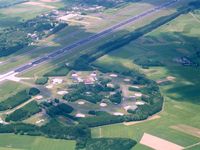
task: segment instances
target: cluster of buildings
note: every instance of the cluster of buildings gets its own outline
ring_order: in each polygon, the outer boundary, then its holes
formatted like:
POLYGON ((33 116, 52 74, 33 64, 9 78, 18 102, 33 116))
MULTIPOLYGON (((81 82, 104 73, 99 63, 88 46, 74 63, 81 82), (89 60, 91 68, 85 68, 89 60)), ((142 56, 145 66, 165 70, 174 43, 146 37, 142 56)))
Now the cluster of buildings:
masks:
POLYGON ((83 12, 91 12, 89 13, 102 11, 106 8, 105 7, 97 5, 88 6, 86 5, 77 5, 73 7, 72 6, 71 11, 75 11, 78 12, 76 11, 83 12))
POLYGON ((73 81, 73 82, 78 83, 83 83, 87 85, 91 85, 95 83, 97 80, 98 82, 97 73, 96 72, 92 72, 92 73, 85 77, 80 76, 78 73, 74 72, 71 74, 71 77, 73 81))

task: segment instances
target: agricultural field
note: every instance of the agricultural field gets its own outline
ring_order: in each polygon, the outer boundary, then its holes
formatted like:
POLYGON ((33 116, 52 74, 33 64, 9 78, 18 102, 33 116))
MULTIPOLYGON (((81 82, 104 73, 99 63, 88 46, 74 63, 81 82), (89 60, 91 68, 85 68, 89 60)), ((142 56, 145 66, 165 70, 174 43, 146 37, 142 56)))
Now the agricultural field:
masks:
MULTIPOLYGON (((135 41, 126 46, 123 47, 102 57, 95 62, 97 66, 122 70, 124 68, 128 68, 134 70, 139 68, 140 71, 145 73, 148 77, 156 81, 160 84, 161 93, 164 95, 165 101, 164 110, 159 114, 160 118, 146 122, 142 122, 134 125, 128 126, 122 124, 99 127, 92 130, 93 137, 128 137, 140 140, 145 132, 156 136, 165 139, 189 149, 198 149, 198 145, 191 147, 189 146, 199 142, 200 140, 198 135, 192 134, 192 131, 187 128, 181 131, 177 129, 180 124, 195 128, 200 129, 199 118, 199 100, 200 96, 198 90, 200 88, 199 77, 200 79, 198 67, 191 65, 185 65, 184 63, 173 61, 173 59, 186 56, 196 63, 199 63, 199 59, 196 55, 198 52, 197 46, 198 48, 199 33, 198 29, 200 25, 198 21, 199 14, 197 9, 197 11, 182 15, 176 19, 167 24, 162 26, 154 31, 135 41), (177 126, 177 128, 172 128, 172 126, 177 126)), ((136 149, 141 149, 140 146, 136 147, 136 149)))
POLYGON ((45 149, 52 150, 58 149, 61 150, 65 150, 66 148, 70 150, 74 150, 75 148, 75 141, 71 141, 61 140, 52 139, 40 137, 25 136, 9 134, 0 134, 0 150, 22 150, 26 149, 37 150, 47 150, 45 149))
POLYGON ((4 82, 2 85, 1 83, 0 90, 0 102, 11 96, 16 94, 18 92, 25 89, 27 86, 22 84, 11 81, 8 81, 4 82))
MULTIPOLYGON (((17 19, 17 21, 28 20, 26 19, 31 19, 43 13, 51 11, 53 9, 58 9, 64 6, 62 1, 51 2, 45 1, 47 2, 40 0, 29 0, 31 1, 25 0, 10 0, 10 5, 7 6, 9 7, 1 8, 0 13, 0 14, 5 15, 7 16, 3 16, 9 20, 5 21, 2 20, 2 22, 7 22, 10 20, 17 19)), ((1 6, 8 3, 7 1, 1 0, 0 5, 1 6)))

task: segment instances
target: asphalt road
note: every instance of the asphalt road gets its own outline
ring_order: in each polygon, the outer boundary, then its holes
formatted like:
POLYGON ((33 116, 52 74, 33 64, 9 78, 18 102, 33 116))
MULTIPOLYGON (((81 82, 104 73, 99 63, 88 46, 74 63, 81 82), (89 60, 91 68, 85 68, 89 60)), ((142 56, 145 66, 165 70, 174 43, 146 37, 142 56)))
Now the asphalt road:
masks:
POLYGON ((119 23, 113 26, 108 28, 103 31, 96 34, 88 37, 84 39, 78 41, 72 44, 61 49, 55 51, 47 55, 43 56, 17 68, 16 68, 9 72, 2 75, 0 75, 0 81, 2 80, 11 74, 21 73, 39 65, 45 62, 52 60, 52 59, 57 57, 66 52, 70 52, 71 51, 75 48, 79 47, 83 45, 93 41, 99 38, 107 35, 126 25, 127 25, 145 17, 163 9, 168 7, 173 4, 179 1, 180 0, 171 0, 153 8, 146 11, 133 17, 119 23))

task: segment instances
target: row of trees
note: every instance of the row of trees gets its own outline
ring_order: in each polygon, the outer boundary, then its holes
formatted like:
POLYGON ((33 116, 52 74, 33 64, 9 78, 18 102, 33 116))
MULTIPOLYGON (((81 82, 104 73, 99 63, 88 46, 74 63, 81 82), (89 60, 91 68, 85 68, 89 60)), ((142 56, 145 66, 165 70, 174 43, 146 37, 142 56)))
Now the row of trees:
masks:
POLYGON ((28 118, 33 115, 41 111, 40 107, 39 106, 36 101, 33 101, 29 103, 23 107, 19 109, 18 109, 6 117, 6 122, 13 121, 21 121, 28 118))
POLYGON ((0 124, 0 133, 12 133, 24 135, 41 136, 43 136, 51 138, 61 139, 72 140, 76 140, 79 144, 79 146, 83 146, 84 148, 86 141, 87 143, 87 139, 91 138, 91 132, 89 128, 87 126, 81 125, 68 126, 61 123, 54 119, 51 119, 46 125, 42 126, 41 127, 29 124, 19 123, 15 123, 6 125, 0 124))
POLYGON ((71 111, 72 113, 74 109, 70 106, 66 104, 62 103, 63 104, 58 104, 57 106, 53 106, 53 105, 46 106, 47 113, 50 117, 55 118, 57 116, 61 116, 59 115, 64 116, 68 116, 69 113, 70 115, 71 111))
POLYGON ((137 144, 137 142, 131 139, 125 138, 97 138, 99 139, 95 138, 97 139, 89 139, 86 144, 86 150, 96 150, 98 147, 98 150, 129 150, 137 144))
POLYGON ((36 95, 40 93, 41 92, 37 89, 35 88, 31 88, 29 89, 28 89, 21 91, 14 95, 1 102, 0 103, 0 111, 5 111, 3 110, 11 109, 25 102, 26 101, 28 101, 31 97, 36 95))
POLYGON ((157 67, 164 66, 164 64, 158 60, 154 60, 149 58, 147 58, 141 57, 143 58, 138 58, 134 60, 134 64, 135 63, 141 66, 146 69, 146 68, 153 67, 157 67))
POLYGON ((49 79, 48 77, 43 77, 39 78, 34 82, 39 85, 43 85, 47 83, 49 79))

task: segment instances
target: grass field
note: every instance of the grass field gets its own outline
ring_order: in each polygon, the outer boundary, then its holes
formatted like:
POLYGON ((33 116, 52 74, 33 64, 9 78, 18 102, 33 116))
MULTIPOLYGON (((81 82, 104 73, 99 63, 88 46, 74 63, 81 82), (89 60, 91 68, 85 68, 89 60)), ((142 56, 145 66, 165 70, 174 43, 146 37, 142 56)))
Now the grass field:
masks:
POLYGON ((75 141, 71 141, 61 140, 52 139, 41 137, 23 136, 19 135, 7 134, 0 134, 0 150, 37 150, 56 150, 54 149, 63 150, 74 150, 75 148, 75 141))
MULTIPOLYGON (((176 78, 175 82, 161 86, 161 91, 165 98, 164 110, 160 114, 161 118, 143 123, 135 124, 137 125, 127 126, 121 124, 99 127, 92 130, 93 137, 129 137, 138 140, 139 142, 144 132, 163 138, 180 145, 186 147, 194 144, 200 142, 200 138, 195 137, 189 134, 184 133, 170 128, 171 125, 184 124, 200 129, 200 120, 199 116, 200 102, 199 103, 200 95, 198 91, 200 88, 200 70, 195 67, 185 67, 177 63, 173 62, 173 58, 184 56, 193 57, 198 50, 192 45, 196 45, 198 48, 198 42, 200 34, 199 30, 200 24, 198 21, 189 14, 185 14, 165 25, 132 43, 106 55, 97 60, 95 64, 102 67, 120 70, 126 69, 128 68, 134 70, 140 68, 133 61, 140 58, 145 59, 149 59, 149 58, 161 61, 165 65, 162 67, 150 67, 150 69, 140 69, 141 72, 145 72, 146 75, 152 79, 157 80, 169 76, 173 76, 176 78)), ((190 147, 190 150, 195 150, 199 148, 199 146, 190 147)), ((135 149, 141 150, 144 148, 139 145, 135 149)), ((199 61, 199 58, 195 58, 196 61, 199 61)))
POLYGON ((1 83, 0 90, 0 102, 11 96, 24 89, 26 89, 26 86, 22 84, 11 81, 8 81, 4 82, 2 85, 1 83))
MULTIPOLYGON (((0 14, 6 15, 6 18, 11 19, 15 18, 19 20, 16 21, 20 21, 24 19, 24 20, 31 19, 42 13, 48 12, 49 11, 53 9, 60 8, 64 6, 64 4, 63 2, 47 3, 42 2, 39 0, 32 0, 29 2, 35 2, 44 4, 46 6, 50 6, 50 8, 46 7, 41 7, 39 4, 38 6, 36 5, 27 4, 26 2, 24 3, 19 4, 15 5, 5 8, 0 9, 0 14), (53 8, 54 7, 56 8, 53 8)), ((4 21, 2 20, 2 22, 6 22, 4 21)))
POLYGON ((0 9, 0 17, 1 21, 0 21, 1 23, 0 27, 3 28, 10 26, 12 27, 14 25, 21 22, 21 21, 31 19, 42 13, 46 12, 44 11, 49 11, 46 9, 42 9, 39 7, 28 6, 21 4, 7 8, 0 9))
MULTIPOLYGON (((27 4, 22 2, 22 3, 11 5, 9 7, 1 8, 0 11, 0 30, 1 30, 8 27, 16 27, 14 26, 26 20, 32 19, 41 14, 44 13, 51 11, 53 9, 57 9, 61 8, 65 6, 65 3, 61 1, 59 1, 57 2, 48 3, 42 2, 43 5, 48 6, 46 7, 42 7, 40 6, 27 4), (48 8, 49 5, 50 8, 48 8)), ((6 4, 8 4, 8 2, 4 0, 1 0, 0 2, 0 6, 6 4)), ((18 2, 21 0, 10 0, 9 3, 14 3, 18 1, 18 2)), ((40 0, 32 0, 30 2, 42 3, 41 2, 40 0)))

